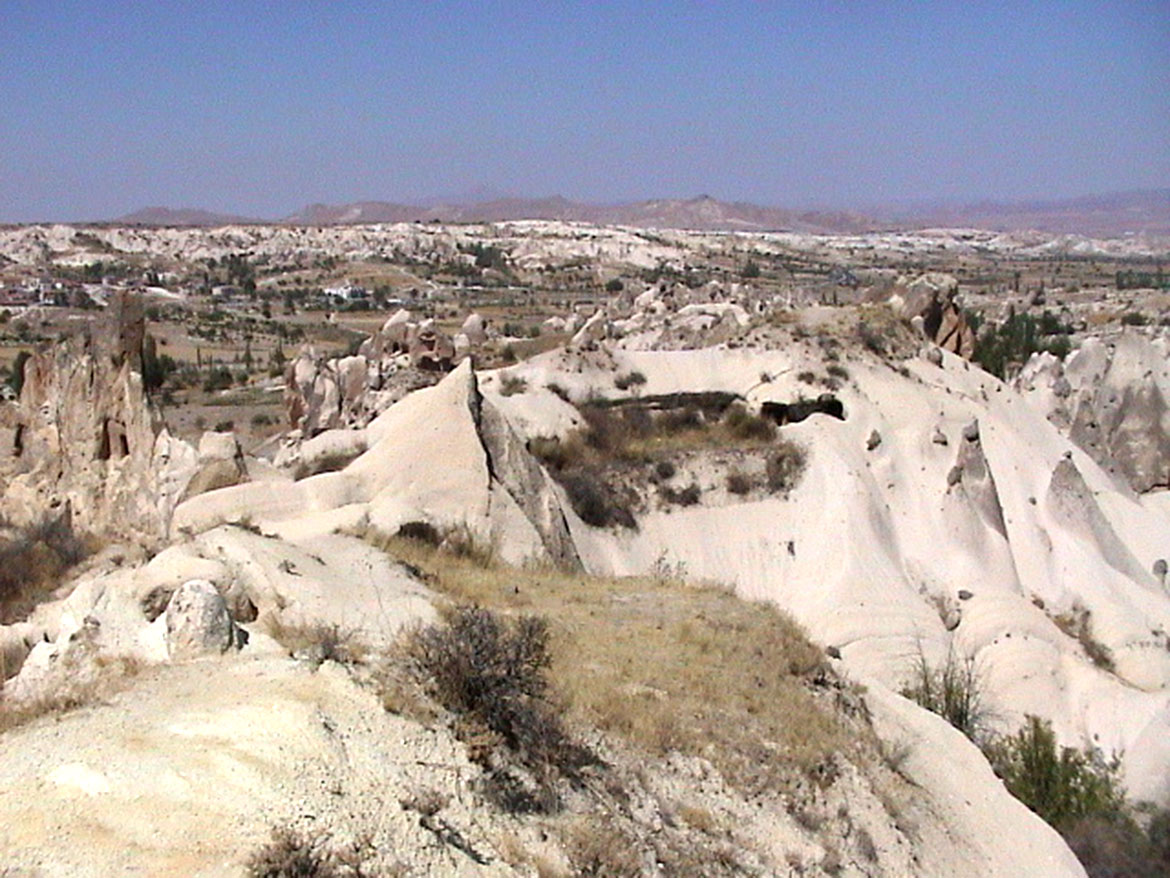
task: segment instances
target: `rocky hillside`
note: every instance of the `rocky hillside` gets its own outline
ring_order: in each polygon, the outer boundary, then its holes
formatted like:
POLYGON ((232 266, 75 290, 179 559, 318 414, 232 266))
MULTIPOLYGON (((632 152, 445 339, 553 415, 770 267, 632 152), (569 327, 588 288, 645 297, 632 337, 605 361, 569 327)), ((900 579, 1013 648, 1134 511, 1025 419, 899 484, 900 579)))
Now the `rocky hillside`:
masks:
MULTIPOLYGON (((68 507, 111 543, 0 630, 5 760, 0 768, 0 851, 16 874, 266 874, 258 863, 302 856, 342 874, 699 875, 1085 875, 1062 836, 1009 793, 996 749, 1035 716, 1075 751, 1118 756, 1117 782, 1131 803, 1170 804, 1170 597, 1166 589, 1166 452, 1151 374, 1165 372, 1165 349, 1138 332, 1079 349, 1059 369, 1040 359, 1008 385, 962 358, 964 325, 935 285, 906 286, 889 304, 794 310, 748 297, 682 301, 654 288, 564 326, 572 342, 503 369, 478 371, 460 347, 439 358, 460 362, 436 384, 401 395, 377 383, 419 355, 420 326, 398 316, 344 362, 306 356, 288 365, 288 401, 300 427, 270 462, 243 455, 227 435, 209 434, 197 450, 160 433, 135 389, 135 312, 125 308, 110 337, 128 339, 122 361, 92 360, 93 386, 76 383, 77 359, 47 354, 9 422, 19 461, 6 460, 11 546, 31 538, 11 512, 68 507), (965 733, 904 695, 958 662, 978 698, 965 733), (63 436, 96 432, 55 467, 63 436), (126 484, 152 502, 122 503, 126 484)), ((477 323, 467 321, 462 344, 482 344, 477 323)))

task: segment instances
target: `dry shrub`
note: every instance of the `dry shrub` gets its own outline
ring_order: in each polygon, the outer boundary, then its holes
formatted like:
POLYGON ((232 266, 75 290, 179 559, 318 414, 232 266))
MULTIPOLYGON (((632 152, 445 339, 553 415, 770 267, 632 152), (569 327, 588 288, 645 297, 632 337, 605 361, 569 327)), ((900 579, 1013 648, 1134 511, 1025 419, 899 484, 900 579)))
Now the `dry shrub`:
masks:
POLYGON ((765 467, 767 487, 772 493, 787 493, 798 483, 806 464, 806 456, 804 450, 792 440, 782 439, 777 443, 775 450, 768 456, 765 467))
POLYGON ((673 409, 659 413, 654 419, 655 431, 670 433, 701 432, 705 430, 707 426, 700 411, 696 407, 688 406, 680 409, 673 409))
POLYGON ((731 438, 744 442, 770 442, 775 438, 776 432, 775 424, 771 420, 749 413, 745 407, 738 403, 729 407, 722 421, 722 426, 731 438))
POLYGON ((398 537, 419 542, 434 547, 440 547, 451 554, 473 560, 485 565, 492 563, 496 553, 495 546, 478 537, 466 523, 441 528, 427 521, 415 520, 402 523, 397 532, 398 537))
POLYGON ((553 784, 558 777, 576 778, 581 768, 594 761, 592 754, 571 739, 550 696, 546 672, 550 664, 548 624, 541 617, 525 616, 510 620, 478 607, 457 607, 445 622, 421 629, 412 635, 406 651, 414 671, 435 700, 466 722, 457 727, 476 761, 491 769, 487 778, 488 797, 510 812, 552 811, 559 803, 553 784), (535 790, 513 764, 496 765, 497 740, 536 781, 535 790))
POLYGON ((605 481, 597 470, 585 469, 563 474, 560 481, 575 513, 587 524, 597 527, 617 526, 629 529, 637 529, 637 523, 629 506, 605 481))
POLYGON ((881 356, 886 355, 888 348, 887 339, 881 328, 863 320, 857 324, 856 333, 858 339, 866 349, 875 354, 881 356))
POLYGON ((287 620, 276 614, 271 614, 264 620, 264 631, 294 656, 302 657, 316 664, 329 661, 345 665, 363 664, 369 656, 369 649, 360 639, 355 631, 343 627, 335 623, 328 623, 321 620, 287 620))
POLYGON ((686 507, 697 505, 701 497, 701 490, 697 484, 693 483, 684 488, 677 490, 669 486, 662 486, 659 491, 664 500, 669 503, 686 507))
POLYGON ((618 457, 623 456, 626 447, 634 436, 633 424, 625 418, 624 413, 608 408, 602 408, 590 405, 581 408, 580 413, 585 422, 584 431, 582 437, 587 446, 604 456, 618 457))
POLYGON ((527 442, 528 451, 545 465, 556 477, 558 473, 590 462, 591 455, 580 433, 574 433, 564 439, 557 437, 534 437, 527 442))
POLYGON ((250 856, 246 864, 247 874, 253 878, 340 878, 342 873, 338 869, 321 836, 309 836, 288 828, 274 830, 270 840, 250 856))
POLYGON ((555 382, 551 382, 545 385, 547 390, 566 402, 571 402, 570 396, 567 390, 561 385, 555 382))
MULTIPOLYGON (((1159 842, 1156 823, 1152 821, 1145 833, 1132 821, 1098 817, 1080 819, 1064 827, 1060 832, 1091 878, 1163 878, 1170 873, 1170 848, 1163 839, 1159 842)), ((1163 820, 1168 812, 1162 811, 1163 820)))
POLYGON ((643 875, 642 860, 636 842, 629 833, 618 827, 595 819, 579 820, 568 829, 564 838, 564 845, 573 869, 573 875, 582 878, 638 878, 643 875))
POLYGON ((500 395, 507 397, 523 393, 527 390, 527 381, 522 377, 511 375, 504 375, 501 379, 500 395))
POLYGON ((496 555, 496 549, 493 544, 486 542, 474 533, 468 525, 460 524, 444 530, 442 540, 440 544, 441 548, 458 557, 467 559, 482 566, 487 566, 493 563, 496 555))
POLYGON ((1075 603, 1069 612, 1052 617, 1053 621, 1062 632, 1078 641, 1093 664, 1099 668, 1111 673, 1115 671, 1115 664, 1111 650, 1093 636, 1091 612, 1081 604, 1075 603))
POLYGON ((61 585, 70 569, 95 552, 100 546, 95 538, 77 536, 71 526, 69 513, 53 519, 46 519, 15 531, 0 544, 0 624, 10 624, 26 619, 36 606, 51 596, 52 592, 61 585))
POLYGON ((747 474, 742 471, 737 469, 729 472, 726 479, 726 483, 728 491, 735 495, 741 496, 749 494, 752 490, 754 486, 754 480, 747 474))
POLYGON ((639 371, 632 371, 616 377, 614 383, 617 389, 624 391, 644 385, 647 379, 644 374, 639 371))
POLYGON ((952 649, 939 667, 931 667, 920 650, 914 669, 911 682, 900 694, 942 717, 973 741, 979 742, 985 729, 987 716, 983 703, 984 687, 973 657, 959 657, 952 649))
POLYGON ((407 539, 416 540, 432 546, 438 546, 442 541, 442 536, 438 529, 431 523, 419 520, 406 522, 400 526, 397 532, 397 536, 407 539))
POLYGON ((268 842, 252 853, 244 865, 249 878, 372 878, 376 875, 387 878, 404 874, 401 866, 375 869, 370 863, 378 854, 371 838, 365 837, 343 848, 330 848, 328 838, 322 833, 306 834, 287 827, 274 829, 268 842))

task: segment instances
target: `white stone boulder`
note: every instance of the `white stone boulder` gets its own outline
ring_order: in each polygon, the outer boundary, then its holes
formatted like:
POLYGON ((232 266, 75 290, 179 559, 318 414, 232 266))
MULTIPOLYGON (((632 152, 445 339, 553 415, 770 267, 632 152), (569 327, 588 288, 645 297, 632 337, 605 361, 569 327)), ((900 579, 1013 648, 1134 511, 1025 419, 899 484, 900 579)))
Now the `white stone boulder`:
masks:
POLYGON ((238 645, 239 634, 228 610, 226 603, 214 584, 207 580, 195 579, 186 582, 175 591, 168 604, 165 615, 168 654, 172 660, 185 660, 224 653, 238 645))

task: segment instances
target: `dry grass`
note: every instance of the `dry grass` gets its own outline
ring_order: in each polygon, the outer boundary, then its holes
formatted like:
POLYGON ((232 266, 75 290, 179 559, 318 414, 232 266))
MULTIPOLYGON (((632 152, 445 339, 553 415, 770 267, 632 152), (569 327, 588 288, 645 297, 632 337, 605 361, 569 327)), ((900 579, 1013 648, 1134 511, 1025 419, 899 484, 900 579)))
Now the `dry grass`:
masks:
POLYGON ((637 842, 633 837, 619 827, 605 823, 595 818, 580 820, 569 826, 564 833, 564 841, 573 869, 573 874, 582 878, 637 878, 643 874, 642 861, 637 842))
MULTIPOLYGON (((684 456, 709 451, 751 451, 779 463, 778 475, 773 479, 774 463, 768 463, 770 491, 788 491, 799 477, 804 461, 803 452, 791 442, 778 438, 774 422, 749 412, 741 404, 733 404, 716 420, 707 418, 700 409, 688 406, 655 413, 642 409, 583 406, 580 411, 587 425, 563 438, 536 437, 529 441, 528 450, 545 464, 552 476, 562 485, 575 512, 586 523, 599 528, 613 525, 633 529, 637 527, 634 511, 643 507, 646 482, 671 478, 676 470, 675 461, 684 456)), ((680 489, 662 487, 658 492, 665 502, 685 506, 693 505, 701 499, 697 486, 680 489)))
POLYGON ((714 449, 747 449, 767 447, 776 437, 775 425, 768 420, 752 414, 739 404, 730 406, 719 421, 707 421, 699 410, 692 408, 669 410, 652 414, 640 409, 619 409, 583 406, 580 411, 587 425, 563 439, 537 438, 530 441, 530 451, 556 471, 588 466, 601 466, 614 461, 651 462, 687 452, 714 449))
POLYGON ((1051 617, 1053 622, 1063 633, 1079 642, 1092 663, 1099 668, 1111 673, 1115 671, 1115 664, 1111 650, 1094 637, 1091 612, 1079 603, 1075 603, 1069 612, 1051 617))
POLYGON ((370 656, 368 646, 361 641, 354 632, 337 625, 314 620, 303 620, 285 619, 273 613, 265 618, 263 624, 264 631, 288 651, 290 655, 305 657, 317 664, 327 661, 348 665, 364 664, 370 656))
POLYGON ((78 708, 97 703, 126 688, 130 680, 141 672, 143 665, 137 658, 125 655, 98 656, 93 659, 93 673, 64 677, 68 681, 51 693, 35 699, 10 702, 0 698, 0 734, 44 716, 58 716, 78 708))
POLYGON ((569 723, 596 727, 657 756, 674 750, 711 759, 728 780, 746 791, 786 787, 795 775, 817 776, 839 751, 848 754, 858 741, 815 696, 810 681, 824 670, 824 656, 791 619, 769 605, 742 601, 726 590, 645 578, 616 579, 576 576, 545 569, 515 569, 496 564, 484 566, 417 542, 369 535, 370 540, 396 558, 423 570, 432 586, 461 604, 472 604, 507 613, 543 616, 550 621, 551 684, 566 706, 569 723))
POLYGON ((379 854, 371 837, 363 837, 344 847, 333 847, 325 832, 303 833, 291 827, 274 828, 269 840, 250 855, 245 865, 248 878, 373 878, 378 875, 388 877, 405 875, 405 869, 399 864, 378 867, 373 865, 379 854))
POLYGON ((523 393, 527 390, 527 382, 523 377, 511 375, 502 375, 500 393, 503 396, 510 396, 523 393))

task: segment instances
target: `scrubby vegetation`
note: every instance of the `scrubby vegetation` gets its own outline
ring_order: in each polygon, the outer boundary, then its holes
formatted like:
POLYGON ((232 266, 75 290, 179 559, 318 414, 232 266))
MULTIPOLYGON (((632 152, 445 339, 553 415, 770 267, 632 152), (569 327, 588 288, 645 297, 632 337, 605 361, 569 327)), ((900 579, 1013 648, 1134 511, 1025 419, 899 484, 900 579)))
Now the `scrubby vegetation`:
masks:
POLYGON ((551 570, 510 568, 494 563, 483 565, 420 542, 371 535, 367 538, 420 571, 432 586, 459 603, 447 622, 428 630, 410 650, 413 665, 435 699, 465 719, 461 733, 473 748, 485 739, 497 742, 486 765, 498 766, 501 753, 517 755, 523 768, 550 766, 567 775, 582 768, 569 729, 592 727, 657 757, 674 750, 711 760, 730 782, 743 790, 784 789, 808 779, 833 776, 835 759, 856 756, 870 738, 842 726, 833 704, 851 696, 833 682, 822 653, 791 619, 769 605, 744 602, 726 590, 655 579, 605 579, 575 576, 551 570), (564 725, 545 733, 557 710, 564 725), (822 707, 817 692, 837 693, 822 707), (545 742, 530 741, 538 729, 545 742))
POLYGON ((274 829, 270 839, 248 857, 245 866, 249 878, 376 878, 392 878, 404 872, 396 867, 375 869, 370 865, 376 853, 370 841, 360 840, 346 847, 332 847, 324 834, 309 834, 287 827, 274 829))
POLYGON ((1092 817, 1113 819, 1124 813, 1126 805, 1118 774, 1118 760, 1106 761, 1098 753, 1057 746, 1051 725, 1032 715, 1016 734, 989 743, 985 749, 994 768, 1012 794, 1058 830, 1066 829, 1077 820, 1092 817))
POLYGON ((766 478, 768 490, 774 493, 783 493, 792 489, 798 483, 806 464, 806 456, 804 450, 797 444, 789 440, 780 440, 766 461, 766 478))
POLYGON ((473 747, 488 773, 490 798, 512 812, 550 812, 560 806, 556 785, 560 778, 576 779, 582 767, 595 760, 589 751, 572 740, 561 721, 559 707, 553 702, 546 673, 551 662, 548 623, 535 615, 508 619, 484 608, 460 606, 451 611, 446 621, 420 630, 412 636, 406 653, 418 677, 434 699, 461 719, 460 736, 473 747))
POLYGON ((919 653, 910 684, 902 690, 902 694, 943 718, 973 741, 981 741, 985 728, 985 710, 983 704, 983 686, 973 658, 959 656, 951 649, 940 667, 931 667, 923 654, 919 653))
POLYGON ((1116 669, 1111 650, 1094 637, 1092 626, 1092 619, 1090 611, 1079 604, 1074 604, 1070 611, 1052 617, 1053 621, 1062 632, 1078 641, 1092 663, 1105 671, 1112 672, 1116 669))
POLYGON ((523 377, 511 375, 503 375, 501 378, 500 394, 506 397, 522 393, 527 390, 527 382, 523 377))
POLYGON ((647 379, 643 373, 639 371, 632 371, 615 377, 614 383, 616 388, 623 391, 639 387, 645 384, 647 379))
MULTIPOLYGON (((536 438, 529 441, 529 450, 541 460, 564 489, 575 512, 585 523, 601 527, 613 525, 635 528, 634 511, 645 503, 647 483, 658 482, 657 495, 667 504, 689 506, 698 502, 703 490, 695 483, 679 487, 663 484, 679 471, 678 461, 710 451, 733 451, 752 456, 763 456, 767 490, 784 494, 797 483, 805 465, 805 452, 793 442, 778 438, 775 422, 750 412, 740 402, 723 403, 708 409, 693 403, 658 410, 637 405, 582 405, 580 410, 585 426, 564 438, 536 438)), ((742 487, 742 477, 732 481, 742 487)))
MULTIPOLYGON (((1012 310, 1004 321, 983 326, 978 332, 973 359, 988 372, 1002 379, 1009 376, 1009 371, 1023 364, 1034 353, 1045 350, 1062 360, 1071 351, 1070 328, 1048 312, 1043 312, 1039 318, 1012 310)), ((973 328, 979 327, 979 321, 968 316, 973 328)))
MULTIPOLYGON (((62 670, 71 672, 62 674, 61 683, 50 692, 30 700, 10 701, 0 694, 0 733, 45 716, 54 716, 95 703, 126 687, 131 679, 140 673, 143 665, 135 658, 123 655, 96 656, 91 667, 81 670, 73 657, 67 656, 63 659, 62 670)), ((0 682, 7 676, 3 654, 0 654, 0 682)))
POLYGON ((353 631, 331 623, 288 619, 274 614, 263 619, 265 632, 287 650, 290 655, 304 658, 318 664, 327 661, 348 665, 360 663, 368 657, 369 649, 353 631))
POLYGON ((1120 759, 1104 757, 1098 750, 1059 747, 1050 723, 1032 715, 1015 734, 997 736, 988 732, 982 699, 983 685, 973 659, 959 659, 951 651, 941 667, 931 668, 920 654, 911 683, 902 693, 948 721, 981 748, 1011 794, 1057 830, 1078 856, 1091 878, 1152 878, 1166 874, 1170 864, 1170 810, 1163 809, 1145 818, 1128 804, 1120 778, 1120 759))
POLYGON ((49 597, 64 582, 68 570, 96 551, 99 545, 95 539, 78 535, 73 531, 67 514, 19 528, 10 528, 7 536, 0 538, 0 624, 8 624, 25 619, 36 605, 49 597))

